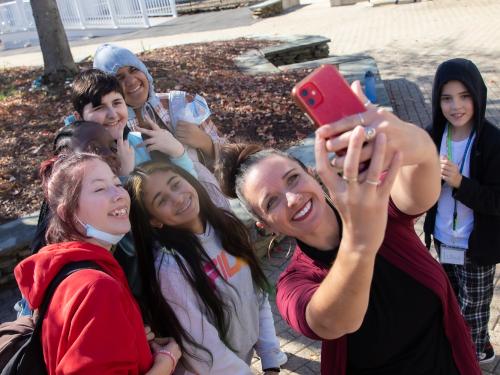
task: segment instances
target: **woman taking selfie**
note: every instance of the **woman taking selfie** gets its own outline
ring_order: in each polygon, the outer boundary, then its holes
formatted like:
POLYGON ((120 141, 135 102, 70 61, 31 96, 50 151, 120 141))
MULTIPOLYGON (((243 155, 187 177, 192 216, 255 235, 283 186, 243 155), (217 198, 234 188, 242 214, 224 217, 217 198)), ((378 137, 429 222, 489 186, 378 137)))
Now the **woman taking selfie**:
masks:
POLYGON ((153 341, 148 344, 139 308, 132 296, 123 271, 111 253, 112 245, 117 243, 130 229, 129 215, 130 199, 117 177, 101 157, 93 154, 75 154, 71 156, 60 156, 58 160, 45 163, 42 169, 44 191, 51 214, 46 234, 47 245, 38 252, 22 261, 15 269, 16 280, 31 309, 38 309, 49 284, 66 265, 82 261, 92 261, 100 269, 83 269, 71 274, 56 288, 43 322, 41 336, 44 360, 49 374, 171 374, 181 354, 178 345, 172 340, 163 346, 153 341))
MULTIPOLYGON (((222 149, 222 161, 217 171, 223 190, 227 195, 240 198, 260 227, 296 238, 297 247, 289 264, 278 281, 277 304, 284 319, 297 331, 311 338, 322 341, 321 374, 480 374, 470 335, 458 308, 452 289, 440 265, 432 258, 419 239, 413 228, 414 219, 434 204, 439 194, 439 164, 434 145, 424 130, 400 120, 389 112, 371 107, 365 112, 322 127, 316 131, 315 151, 317 171, 329 193, 325 195, 322 187, 297 160, 277 150, 263 150, 256 146, 228 145, 222 149), (345 149, 347 154, 329 161, 328 153, 345 149), (370 159, 368 170, 360 168, 361 163, 370 159)), ((354 84, 353 91, 361 93, 359 84, 354 84)))

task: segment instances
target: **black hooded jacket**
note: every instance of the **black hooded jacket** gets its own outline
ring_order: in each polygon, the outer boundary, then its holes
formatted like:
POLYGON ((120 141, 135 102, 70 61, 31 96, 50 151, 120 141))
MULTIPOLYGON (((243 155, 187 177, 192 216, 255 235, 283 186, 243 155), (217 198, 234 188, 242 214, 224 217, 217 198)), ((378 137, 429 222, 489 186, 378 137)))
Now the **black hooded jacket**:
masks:
MULTIPOLYGON (((468 255, 474 263, 481 265, 492 265, 500 262, 500 130, 485 118, 487 89, 478 69, 471 61, 464 59, 454 59, 444 62, 439 66, 435 76, 432 94, 433 123, 428 130, 439 151, 447 121, 442 113, 440 105, 440 98, 443 85, 450 81, 457 80, 464 84, 473 98, 474 108, 473 124, 476 134, 470 153, 470 178, 463 176, 461 184, 457 189, 453 189, 453 197, 469 208, 473 210, 474 220, 473 228, 469 238, 468 255)), ((437 203, 427 214, 424 224, 425 241, 428 248, 434 231, 437 208, 437 203)))

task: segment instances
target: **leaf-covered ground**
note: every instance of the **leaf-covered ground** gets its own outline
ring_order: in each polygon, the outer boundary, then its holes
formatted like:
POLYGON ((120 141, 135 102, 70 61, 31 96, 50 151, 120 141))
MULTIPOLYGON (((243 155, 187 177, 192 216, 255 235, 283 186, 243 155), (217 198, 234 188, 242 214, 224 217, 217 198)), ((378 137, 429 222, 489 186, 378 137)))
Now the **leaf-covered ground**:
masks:
MULTIPOLYGON (((176 89, 201 94, 207 99, 220 130, 229 142, 242 141, 252 141, 283 149, 300 140, 313 130, 311 126, 290 98, 290 91, 294 84, 309 72, 304 70, 287 73, 254 77, 245 75, 238 71, 233 61, 234 57, 245 51, 269 45, 274 42, 239 39, 233 41, 196 44, 153 50, 143 53, 141 57, 152 73, 157 91, 161 92, 176 89)), ((52 95, 43 90, 29 91, 33 80, 42 73, 42 69, 24 68, 0 70, 0 223, 14 219, 39 209, 42 195, 38 173, 39 163, 51 156, 53 135, 63 123, 64 116, 70 112, 69 89, 64 93, 52 95)), ((80 64, 81 69, 88 68, 88 64, 80 64)))

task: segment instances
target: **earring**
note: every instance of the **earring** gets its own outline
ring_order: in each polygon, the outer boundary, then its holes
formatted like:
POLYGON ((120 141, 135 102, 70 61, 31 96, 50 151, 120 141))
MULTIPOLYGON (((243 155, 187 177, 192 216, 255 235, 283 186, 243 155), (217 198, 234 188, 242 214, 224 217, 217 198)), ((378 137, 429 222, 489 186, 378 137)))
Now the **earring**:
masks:
POLYGON ((271 240, 268 246, 267 256, 269 260, 270 259, 270 255, 271 251, 274 247, 274 244, 278 236, 278 234, 274 232, 272 232, 271 235, 271 240))

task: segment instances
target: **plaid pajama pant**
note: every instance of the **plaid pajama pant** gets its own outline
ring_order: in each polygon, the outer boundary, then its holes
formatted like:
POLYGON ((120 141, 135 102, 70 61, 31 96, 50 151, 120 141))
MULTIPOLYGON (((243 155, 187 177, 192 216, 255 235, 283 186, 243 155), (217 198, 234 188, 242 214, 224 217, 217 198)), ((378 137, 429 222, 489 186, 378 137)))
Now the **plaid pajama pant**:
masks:
POLYGON ((493 297, 494 289, 494 278, 496 266, 494 265, 481 266, 474 263, 466 256, 464 265, 442 264, 448 276, 458 301, 461 311, 471 330, 472 338, 475 344, 478 357, 484 350, 485 345, 490 339, 488 329, 488 324, 490 316, 490 305, 493 297))

